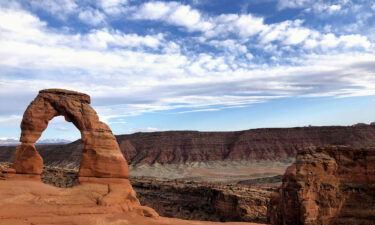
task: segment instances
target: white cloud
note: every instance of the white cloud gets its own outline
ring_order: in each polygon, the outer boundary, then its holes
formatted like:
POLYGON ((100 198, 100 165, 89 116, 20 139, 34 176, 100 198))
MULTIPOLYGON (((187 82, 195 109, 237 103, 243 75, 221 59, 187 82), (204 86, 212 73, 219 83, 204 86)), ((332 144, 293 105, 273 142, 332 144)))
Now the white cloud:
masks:
POLYGON ((292 8, 303 8, 310 4, 312 0, 279 0, 278 5, 279 9, 292 8))
POLYGON ((144 128, 131 128, 129 129, 129 133, 144 132, 152 132, 161 131, 157 128, 151 127, 146 127, 144 128))
POLYGON ((105 15, 98 10, 96 9, 91 8, 87 8, 87 9, 80 11, 78 15, 79 19, 83 22, 87 24, 93 25, 95 26, 100 24, 104 22, 105 20, 105 15))
MULTIPOLYGON (((321 0, 278 0, 278 9, 283 10, 288 8, 297 9, 301 9, 303 13, 313 13, 317 16, 323 18, 328 16, 342 14, 340 15, 346 14, 357 11, 361 4, 357 4, 357 2, 346 0, 327 1, 321 0)), ((366 2, 362 2, 362 4, 366 4, 366 2)))
MULTIPOLYGON (((295 20, 287 20, 282 22, 271 24, 265 24, 263 18, 254 16, 250 14, 223 14, 216 16, 207 16, 187 5, 183 5, 176 2, 161 2, 160 1, 143 3, 134 13, 132 18, 136 19, 159 20, 172 25, 181 26, 186 28, 188 32, 201 31, 203 35, 197 38, 201 43, 207 43, 217 48, 222 47, 231 52, 237 55, 246 54, 246 46, 244 42, 258 38, 261 45, 255 46, 263 49, 270 48, 269 43, 273 42, 277 42, 282 45, 289 46, 301 45, 311 50, 315 48, 319 50, 338 47, 344 48, 359 47, 366 49, 370 48, 371 44, 366 37, 357 34, 352 37, 345 37, 347 35, 337 36, 332 33, 322 33, 316 30, 309 28, 303 26, 304 21, 299 19, 295 20), (237 39, 224 39, 233 35, 237 36, 237 39), (352 39, 350 45, 349 39, 352 39), (218 36, 221 40, 217 40, 218 36)), ((294 1, 280 1, 280 4, 291 8, 303 7, 313 3, 309 0, 296 0, 294 1)), ((341 2, 340 4, 326 5, 319 3, 322 8, 332 11, 339 11, 342 3, 344 6, 348 2, 341 2)), ((289 50, 285 46, 283 50, 289 50)))
POLYGON ((135 34, 124 34, 118 31, 111 31, 104 29, 100 30, 95 30, 83 37, 82 39, 86 39, 88 41, 86 45, 91 48, 100 48, 105 49, 110 46, 115 47, 140 47, 145 46, 143 47, 157 48, 162 45, 162 43, 164 40, 163 34, 160 33, 155 35, 148 35, 142 36, 135 34))
POLYGON ((261 30, 267 29, 267 25, 264 25, 263 18, 254 16, 250 14, 236 15, 238 14, 223 14, 215 17, 203 16, 202 13, 195 9, 193 9, 188 5, 184 5, 177 2, 163 2, 157 1, 155 2, 148 2, 143 4, 133 14, 133 19, 159 20, 169 24, 184 27, 190 32, 194 32, 198 31, 203 32, 206 37, 213 37, 221 35, 227 35, 231 33, 234 33, 244 38, 258 34, 261 30))
POLYGON ((343 48, 361 48, 367 50, 369 50, 373 45, 368 39, 367 37, 358 34, 348 35, 344 35, 337 37, 335 34, 331 33, 327 33, 329 34, 319 35, 306 41, 305 43, 305 47, 309 49, 314 48, 319 48, 325 50, 336 48, 340 46, 343 48))
POLYGON ((330 5, 328 8, 328 9, 331 13, 341 10, 341 5, 330 5))
POLYGON ((141 5, 137 11, 132 15, 136 19, 160 20, 173 25, 182 26, 186 28, 191 31, 204 31, 209 29, 213 26, 208 22, 203 20, 199 11, 191 8, 189 5, 183 5, 179 3, 175 2, 166 2, 156 1, 154 2, 148 2, 141 5))
MULTIPOLYGON (((185 12, 178 15, 186 15, 197 18, 193 23, 174 22, 191 29, 201 29, 204 38, 213 37, 206 42, 218 49, 223 48, 227 54, 187 52, 181 50, 184 46, 168 40, 164 34, 141 35, 124 33, 111 29, 94 29, 85 34, 71 34, 49 29, 46 23, 26 11, 7 9, 0 9, 1 28, 0 45, 0 74, 1 95, 17 96, 21 94, 31 97, 30 101, 40 89, 55 87, 71 89, 88 93, 92 96, 94 105, 103 120, 112 123, 126 122, 118 120, 120 117, 161 110, 179 109, 214 110, 257 103, 271 99, 283 97, 322 95, 333 96, 368 95, 375 91, 374 67, 375 57, 372 49, 373 45, 366 37, 359 35, 336 35, 332 33, 323 34, 317 31, 303 27, 302 21, 289 21, 270 25, 264 23, 262 19, 249 15, 226 14, 215 17, 197 16, 192 8, 183 8, 185 12), (344 48, 346 52, 334 51, 292 55, 284 58, 274 53, 275 61, 282 59, 288 62, 280 65, 268 65, 262 62, 258 64, 236 60, 236 54, 255 61, 257 57, 249 52, 248 46, 264 50, 277 51, 280 46, 298 45, 312 49, 321 49, 344 48), (212 32, 199 27, 195 21, 206 21, 214 27, 212 32), (238 39, 229 39, 224 35, 239 34, 238 39), (249 38, 260 39, 261 43, 247 42, 249 38), (355 52, 356 47, 366 48, 365 52, 355 52), (14 78, 13 71, 26 75, 14 78), (221 39, 215 38, 215 34, 222 34, 221 39)), ((167 23, 174 11, 169 11, 150 14, 152 18, 160 18, 167 23)), ((9 117, 0 118, 1 125, 10 121, 1 120, 9 117)), ((18 114, 12 119, 21 119, 18 114)), ((174 5, 176 9, 182 5, 174 5)))
POLYGON ((48 12, 52 15, 58 17, 56 18, 65 19, 69 15, 76 12, 78 9, 78 4, 73 0, 31 0, 30 3, 32 7, 38 9, 42 9, 48 12))
POLYGON ((197 23, 199 23, 201 18, 200 17, 200 13, 196 10, 192 10, 190 6, 182 5, 180 5, 172 12, 169 18, 170 22, 173 22, 177 24, 178 25, 184 26, 189 28, 190 27, 195 27, 197 23))
POLYGON ((314 30, 309 29, 302 26, 303 21, 299 20, 291 21, 287 20, 282 22, 269 25, 269 29, 265 29, 265 30, 261 32, 259 39, 260 39, 260 43, 265 44, 272 42, 278 41, 283 45, 292 46, 304 43, 305 41, 310 42, 309 46, 313 46, 310 40, 315 37, 320 35, 320 33, 314 30))
POLYGON ((176 7, 176 3, 170 3, 168 4, 164 2, 157 1, 155 2, 148 2, 142 5, 139 10, 134 15, 135 18, 140 19, 148 19, 153 20, 162 19, 166 17, 170 12, 172 7, 176 7))
POLYGON ((0 124, 4 126, 4 125, 7 126, 12 126, 20 124, 21 120, 22 120, 22 116, 20 115, 9 115, 5 116, 0 116, 0 124))
POLYGON ((122 13, 123 13, 127 10, 126 7, 128 3, 128 0, 99 0, 98 3, 98 4, 103 10, 105 12, 108 14, 112 15, 116 15, 122 13))
POLYGON ((362 47, 366 49, 370 48, 372 45, 370 41, 369 41, 367 37, 357 34, 353 34, 349 35, 344 35, 340 36, 339 40, 345 45, 345 47, 351 48, 352 47, 362 47))
POLYGON ((56 126, 55 129, 61 131, 69 131, 70 129, 64 126, 56 126))
POLYGON ((267 28, 266 27, 263 22, 263 20, 264 19, 255 17, 249 14, 247 15, 240 15, 234 22, 235 27, 236 27, 238 32, 240 36, 245 37, 251 36, 257 34, 263 30, 267 28))

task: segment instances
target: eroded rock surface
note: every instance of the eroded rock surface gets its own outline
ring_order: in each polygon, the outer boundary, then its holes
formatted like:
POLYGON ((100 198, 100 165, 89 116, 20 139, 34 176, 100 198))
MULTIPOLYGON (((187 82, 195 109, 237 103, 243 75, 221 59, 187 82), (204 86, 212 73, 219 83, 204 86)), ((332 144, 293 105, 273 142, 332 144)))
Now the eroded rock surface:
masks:
POLYGON ((156 209, 161 216, 172 217, 193 220, 222 221, 241 221, 265 223, 267 220, 266 215, 268 202, 272 193, 275 189, 271 187, 254 187, 239 185, 183 181, 142 177, 133 177, 130 181, 138 194, 138 197, 142 203, 156 209))
MULTIPOLYGON (((337 126, 282 128, 273 128, 255 129, 231 132, 209 132, 187 131, 173 131, 142 133, 138 133, 127 135, 120 135, 116 136, 122 152, 125 156, 130 165, 135 166, 146 164, 181 164, 186 163, 219 161, 258 160, 264 160, 281 161, 290 158, 294 159, 298 150, 311 146, 334 145, 346 145, 358 148, 370 146, 375 146, 375 125, 365 125, 363 126, 337 126)), ((68 168, 78 168, 79 166, 83 146, 80 140, 69 144, 59 145, 37 146, 38 150, 42 156, 46 165, 68 168)), ((0 146, 0 161, 10 161, 15 148, 11 146, 0 146)))
MULTIPOLYGON (((272 178, 260 178, 246 181, 248 185, 225 184, 202 182, 196 182, 180 180, 161 179, 146 177, 131 177, 130 181, 134 189, 141 204, 154 208, 160 216, 192 220, 217 221, 237 221, 260 222, 266 222, 267 205, 271 195, 276 188, 275 184, 280 181, 278 177, 272 178)), ((79 184, 76 170, 45 166, 41 176, 44 183, 64 188, 71 188, 79 184)), ((0 169, 6 170, 9 164, 0 163, 0 169)))
POLYGON ((342 225, 346 224, 357 225, 367 225, 374 224, 375 218, 375 148, 371 148, 355 149, 350 147, 340 146, 328 146, 324 147, 317 147, 308 148, 298 153, 294 164, 288 168, 284 176, 282 186, 273 196, 268 209, 269 218, 272 225, 300 225, 304 224, 309 225, 342 225))
POLYGON ((291 157, 294 158, 300 148, 301 149, 312 146, 333 145, 346 145, 354 147, 358 147, 375 146, 375 126, 365 125, 363 126, 333 126, 313 127, 279 128, 267 128, 230 132, 209 132, 187 131, 171 131, 147 133, 137 133, 129 135, 121 135, 117 136, 118 141, 121 149, 126 156, 131 165, 161 163, 176 164, 190 162, 197 162, 249 160, 283 160, 291 157))
MULTIPOLYGON (((102 209, 104 213, 113 214, 127 212, 133 212, 143 216, 158 217, 157 213, 152 209, 141 205, 131 184, 128 179, 129 175, 128 165, 113 134, 108 126, 100 121, 95 111, 90 106, 90 97, 85 94, 67 90, 55 89, 47 89, 41 91, 26 109, 21 124, 21 143, 16 149, 12 167, 1 171, 2 182, 1 186, 17 185, 11 190, 0 190, 1 197, 11 201, 17 196, 15 207, 19 209, 19 216, 30 217, 35 217, 40 210, 29 207, 33 205, 39 205, 42 211, 42 216, 49 217, 61 209, 60 215, 71 216, 83 214, 94 214, 102 209), (78 174, 78 180, 80 184, 73 188, 64 190, 54 189, 40 182, 43 169, 43 160, 35 147, 35 143, 47 127, 52 117, 63 115, 67 121, 71 122, 80 130, 83 144, 82 157, 78 174), (30 195, 35 197, 27 199, 30 195), (18 202, 22 199, 26 202, 18 202), (22 190, 26 188, 31 190, 22 190), (43 214, 43 210, 47 212, 43 214)), ((0 214, 0 219, 11 217, 14 212, 1 209, 0 214)), ((61 181, 53 180, 54 184, 61 185, 61 181)))
MULTIPOLYGON (((159 217, 155 211, 147 207, 134 204, 127 204, 130 201, 136 202, 135 194, 132 190, 129 183, 86 183, 80 184, 70 188, 59 188, 33 180, 23 179, 2 179, 2 172, 7 172, 9 168, 7 164, 0 164, 0 225, 28 225, 32 224, 37 225, 54 225, 58 224, 75 225, 161 225, 218 225, 223 223, 207 222, 159 217)), ((224 224, 231 225, 258 225, 254 223, 238 223, 232 222, 224 224)), ((55 184, 62 184, 55 180, 50 176, 45 176, 47 180, 55 184)), ((53 171, 59 173, 63 171, 57 171, 52 168, 47 168, 44 173, 53 171)), ((98 178, 103 180, 115 178, 98 178)), ((66 172, 71 173, 71 171, 65 171, 66 172)), ((125 181, 128 179, 120 179, 125 181)), ((63 182, 70 182, 66 180, 63 182)))
POLYGON ((129 172, 127 163, 121 152, 117 142, 109 127, 104 123, 100 121, 95 111, 90 105, 90 97, 85 94, 68 90, 56 89, 48 89, 40 91, 38 95, 27 108, 24 114, 21 124, 21 136, 20 140, 21 144, 17 147, 14 159, 14 167, 19 174, 41 174, 43 167, 43 161, 36 149, 34 144, 40 137, 42 133, 47 127, 49 121, 55 117, 60 115, 64 116, 66 121, 73 123, 81 133, 83 145, 79 174, 80 177, 96 177, 119 178, 129 178, 129 172))

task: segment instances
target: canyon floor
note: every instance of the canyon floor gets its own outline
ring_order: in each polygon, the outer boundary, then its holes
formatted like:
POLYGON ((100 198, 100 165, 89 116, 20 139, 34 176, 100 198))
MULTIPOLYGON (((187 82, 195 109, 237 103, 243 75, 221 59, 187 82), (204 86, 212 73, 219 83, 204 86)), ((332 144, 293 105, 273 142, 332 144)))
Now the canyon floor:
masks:
POLYGON ((189 181, 223 183, 231 183, 231 184, 250 179, 275 176, 284 174, 287 167, 293 163, 294 159, 288 158, 281 161, 260 160, 248 161, 221 161, 199 162, 194 162, 178 164, 163 164, 156 163, 152 165, 146 165, 146 164, 134 166, 130 165, 131 175, 134 177, 149 177, 173 179, 189 181))

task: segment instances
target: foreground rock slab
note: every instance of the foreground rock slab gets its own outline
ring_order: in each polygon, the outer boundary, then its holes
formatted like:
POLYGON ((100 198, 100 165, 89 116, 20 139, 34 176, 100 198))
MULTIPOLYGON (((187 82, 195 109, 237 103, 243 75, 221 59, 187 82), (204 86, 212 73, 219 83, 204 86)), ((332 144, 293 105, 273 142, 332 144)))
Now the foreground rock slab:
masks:
MULTIPOLYGON (((191 221, 159 217, 147 208, 145 211, 143 206, 135 206, 131 210, 122 206, 118 201, 126 201, 125 196, 135 194, 133 193, 123 193, 115 188, 120 186, 95 183, 86 183, 70 188, 59 188, 36 181, 28 180, 7 179, 5 180, 0 180, 0 224, 3 225, 28 225, 32 224, 37 225, 57 224, 72 225, 139 225, 209 225, 220 224, 222 223, 191 221)), ((224 223, 230 225, 254 225, 254 223, 224 223)))

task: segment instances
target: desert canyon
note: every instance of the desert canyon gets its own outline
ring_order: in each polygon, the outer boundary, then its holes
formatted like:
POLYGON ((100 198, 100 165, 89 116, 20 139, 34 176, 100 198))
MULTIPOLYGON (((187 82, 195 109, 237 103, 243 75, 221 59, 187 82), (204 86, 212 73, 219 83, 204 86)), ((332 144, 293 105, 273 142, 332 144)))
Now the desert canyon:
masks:
POLYGON ((0 209, 0 224, 24 225, 55 224, 103 224, 127 225, 224 224, 321 225, 374 225, 375 218, 375 125, 315 127, 260 129, 232 132, 171 131, 114 136, 110 128, 99 119, 95 111, 90 105, 90 97, 82 93, 59 89, 44 89, 27 108, 22 119, 20 143, 17 147, 11 146, 0 147, 0 209), (74 124, 81 133, 81 139, 67 145, 35 145, 51 119, 57 116, 64 116, 65 120, 74 124))

